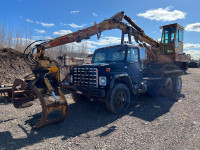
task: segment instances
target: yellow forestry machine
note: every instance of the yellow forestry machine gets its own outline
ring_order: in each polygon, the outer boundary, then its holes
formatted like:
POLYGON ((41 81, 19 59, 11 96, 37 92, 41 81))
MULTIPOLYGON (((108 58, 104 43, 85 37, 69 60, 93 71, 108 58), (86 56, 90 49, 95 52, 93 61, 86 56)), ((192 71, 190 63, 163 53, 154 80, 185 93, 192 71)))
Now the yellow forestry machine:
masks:
MULTIPOLYGON (((53 62, 44 56, 46 50, 58 46, 69 43, 76 42, 80 42, 85 39, 89 39, 93 35, 97 34, 97 38, 99 39, 103 31, 115 29, 120 29, 122 32, 121 44, 124 45, 124 35, 128 34, 129 45, 131 42, 131 36, 133 36, 135 40, 139 45, 141 47, 145 47, 146 49, 147 57, 143 64, 158 63, 174 63, 180 67, 184 70, 186 70, 188 62, 188 58, 183 52, 183 32, 184 28, 177 24, 173 24, 161 27, 163 28, 162 39, 160 44, 154 40, 146 35, 143 30, 134 23, 128 16, 124 15, 123 11, 116 14, 112 18, 107 19, 100 23, 78 31, 38 44, 39 41, 34 42, 27 47, 24 52, 24 58, 28 65, 29 64, 32 70, 33 74, 27 76, 23 79, 16 79, 13 84, 12 89, 12 102, 16 108, 22 108, 27 107, 32 105, 35 99, 39 99, 42 109, 41 118, 39 122, 33 128, 39 128, 45 125, 52 123, 58 122, 64 120, 67 115, 67 101, 64 95, 61 90, 61 85, 60 74, 58 65, 53 65, 53 62), (49 117, 51 113, 56 111, 60 112, 59 116, 51 118, 49 117), (121 19, 125 19, 129 24, 123 23, 121 19)), ((108 71, 112 71, 112 69, 106 68, 106 72, 108 71)), ((106 99, 106 92, 104 92, 104 99, 106 99)), ((96 88, 100 88, 100 85, 96 85, 95 89, 96 88)), ((99 77, 95 73, 95 79, 99 77)), ((98 84, 99 79, 96 80, 97 84, 98 84)), ((67 80, 70 76, 66 77, 67 80)), ((70 89, 67 86, 66 89, 70 89)), ((180 75, 180 69, 179 72, 180 75)))

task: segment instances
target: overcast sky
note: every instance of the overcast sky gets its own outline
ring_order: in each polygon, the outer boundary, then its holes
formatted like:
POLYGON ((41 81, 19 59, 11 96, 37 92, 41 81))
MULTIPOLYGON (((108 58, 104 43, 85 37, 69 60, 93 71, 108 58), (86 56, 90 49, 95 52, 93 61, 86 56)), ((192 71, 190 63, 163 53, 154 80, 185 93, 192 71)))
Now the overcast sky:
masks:
MULTIPOLYGON (((161 31, 159 27, 165 25, 173 23, 178 23, 185 27, 184 42, 184 52, 191 53, 194 58, 199 59, 200 55, 200 0, 137 0, 86 0, 16 0, 7 0, 1 2, 0 9, 0 24, 6 24, 7 27, 12 28, 13 31, 23 29, 25 23, 32 33, 32 38, 35 40, 39 40, 45 38, 53 38, 79 30, 92 25, 96 22, 98 23, 102 21, 106 18, 109 18, 118 12, 123 11, 130 17, 144 30, 146 34, 154 39, 161 39, 161 31)), ((97 40, 96 35, 87 41, 88 47, 92 51, 98 48, 105 46, 119 44, 120 42, 121 31, 117 30, 102 32, 101 40, 97 40)))

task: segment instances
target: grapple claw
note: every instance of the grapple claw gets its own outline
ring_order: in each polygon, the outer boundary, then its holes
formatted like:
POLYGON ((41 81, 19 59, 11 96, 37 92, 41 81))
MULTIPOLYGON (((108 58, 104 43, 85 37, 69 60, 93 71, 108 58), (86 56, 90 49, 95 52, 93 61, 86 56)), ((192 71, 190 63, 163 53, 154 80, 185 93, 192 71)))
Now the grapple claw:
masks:
POLYGON ((45 125, 46 125, 59 122, 64 120, 66 118, 67 114, 67 102, 64 96, 60 90, 59 88, 58 90, 60 97, 59 102, 48 100, 46 100, 36 86, 35 88, 34 86, 34 90, 36 94, 40 101, 42 109, 41 118, 39 122, 33 127, 35 128, 39 128, 45 125), (54 117, 53 119, 48 117, 50 116, 49 115, 55 111, 59 111, 60 112, 59 116, 54 117))
POLYGON ((28 107, 33 105, 34 97, 34 91, 30 89, 28 89, 26 82, 22 81, 24 80, 19 79, 15 79, 14 84, 13 82, 12 93, 12 102, 15 108, 23 108, 28 107))
POLYGON ((58 101, 52 100, 51 97, 53 96, 45 95, 35 86, 32 88, 28 87, 26 82, 20 79, 15 79, 12 89, 12 102, 15 108, 23 108, 28 107, 33 105, 33 101, 37 98, 39 99, 41 106, 42 109, 40 121, 34 125, 33 128, 39 128, 52 123, 56 123, 62 121, 66 118, 67 114, 67 102, 60 88, 57 89, 58 93, 58 101), (53 113, 56 112, 58 113, 53 113))

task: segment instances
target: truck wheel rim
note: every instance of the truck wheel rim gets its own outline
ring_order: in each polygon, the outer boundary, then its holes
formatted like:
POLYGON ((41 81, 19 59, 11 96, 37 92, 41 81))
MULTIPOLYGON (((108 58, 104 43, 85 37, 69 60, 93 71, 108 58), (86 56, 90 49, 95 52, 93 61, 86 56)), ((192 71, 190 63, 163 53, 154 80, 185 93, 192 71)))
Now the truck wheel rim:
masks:
POLYGON ((117 105, 121 108, 126 104, 127 96, 126 92, 124 91, 120 91, 117 95, 117 105))

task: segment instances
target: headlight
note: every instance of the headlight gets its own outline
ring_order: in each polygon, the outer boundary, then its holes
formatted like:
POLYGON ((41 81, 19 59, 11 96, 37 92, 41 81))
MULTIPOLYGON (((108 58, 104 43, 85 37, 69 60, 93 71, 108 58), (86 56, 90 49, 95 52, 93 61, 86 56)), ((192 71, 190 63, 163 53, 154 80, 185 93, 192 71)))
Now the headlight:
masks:
POLYGON ((102 86, 106 86, 106 77, 104 76, 100 76, 99 79, 99 85, 102 86))

